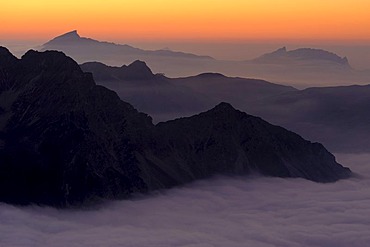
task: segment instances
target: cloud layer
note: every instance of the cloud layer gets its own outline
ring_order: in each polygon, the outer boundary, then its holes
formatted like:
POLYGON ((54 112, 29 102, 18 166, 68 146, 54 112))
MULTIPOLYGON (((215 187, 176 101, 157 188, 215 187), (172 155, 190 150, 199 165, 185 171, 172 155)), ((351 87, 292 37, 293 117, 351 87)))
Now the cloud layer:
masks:
POLYGON ((157 246, 206 247, 210 246, 293 247, 310 246, 321 247, 364 247, 370 243, 370 155, 338 155, 340 161, 362 176, 357 177, 331 184, 318 184, 301 179, 259 178, 218 178, 194 183, 188 186, 129 201, 119 201, 106 203, 97 209, 81 210, 57 210, 52 208, 30 207, 16 207, 0 203, 0 246, 69 246, 73 247, 88 246, 157 246))

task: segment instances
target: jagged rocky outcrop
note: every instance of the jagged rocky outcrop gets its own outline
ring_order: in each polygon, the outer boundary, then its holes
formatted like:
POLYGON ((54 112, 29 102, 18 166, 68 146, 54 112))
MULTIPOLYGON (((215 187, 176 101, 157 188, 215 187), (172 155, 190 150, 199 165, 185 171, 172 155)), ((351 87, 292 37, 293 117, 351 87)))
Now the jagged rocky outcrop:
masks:
POLYGON ((95 84, 91 74, 82 72, 79 66, 70 58, 59 52, 43 52, 29 51, 20 59, 15 58, 4 47, 0 50, 0 201, 20 204, 37 203, 57 206, 76 205, 94 201, 98 198, 123 198, 135 192, 145 192, 150 190, 169 187, 216 174, 245 174, 254 171, 270 176, 293 177, 301 177, 320 182, 329 182, 348 177, 351 171, 335 162, 335 158, 321 145, 308 142, 297 135, 282 128, 271 125, 260 119, 238 111, 225 102, 207 112, 191 117, 153 125, 150 117, 134 109, 131 105, 120 100, 116 93, 95 84))

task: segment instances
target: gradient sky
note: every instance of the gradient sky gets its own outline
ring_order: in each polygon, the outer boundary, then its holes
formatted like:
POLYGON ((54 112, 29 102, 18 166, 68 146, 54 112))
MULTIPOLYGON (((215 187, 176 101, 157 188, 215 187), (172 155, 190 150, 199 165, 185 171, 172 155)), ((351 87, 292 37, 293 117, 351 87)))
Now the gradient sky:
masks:
POLYGON ((364 0, 247 0, 152 0, 148 1, 138 0, 107 0, 103 1, 91 0, 67 0, 61 1, 39 0, 17 0, 7 1, 3 0, 1 4, 0 13, 0 39, 48 39, 62 33, 76 29, 86 36, 98 38, 118 40, 212 40, 259 40, 284 39, 307 40, 370 40, 370 20, 368 12, 370 8, 370 0, 364 0))

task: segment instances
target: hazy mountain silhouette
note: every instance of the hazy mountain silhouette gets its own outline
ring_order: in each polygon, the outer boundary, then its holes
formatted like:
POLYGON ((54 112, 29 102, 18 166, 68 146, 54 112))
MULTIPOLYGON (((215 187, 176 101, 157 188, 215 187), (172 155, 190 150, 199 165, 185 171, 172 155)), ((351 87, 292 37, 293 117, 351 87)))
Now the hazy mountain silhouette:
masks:
POLYGON ((329 66, 329 64, 336 65, 350 66, 347 58, 338 56, 337 54, 320 49, 304 48, 297 49, 295 50, 287 51, 286 47, 282 47, 282 48, 270 53, 265 54, 253 60, 253 61, 261 63, 294 63, 300 62, 311 63, 316 64, 317 63, 326 62, 329 66))
POLYGON ((82 72, 77 63, 62 53, 54 51, 44 52, 28 51, 19 61, 7 49, 0 47, 0 161, 0 200, 4 202, 25 204, 36 203, 63 206, 94 201, 98 198, 123 198, 133 193, 174 186, 216 174, 247 174, 252 171, 271 176, 288 177, 300 177, 321 182, 329 182, 350 176, 350 170, 336 163, 335 158, 321 144, 308 142, 294 133, 268 123, 261 119, 236 110, 230 104, 222 103, 210 110, 195 116, 153 125, 150 117, 134 109, 131 105, 120 100, 114 92, 95 84, 91 74, 82 72))
POLYGON ((181 57, 186 58, 200 58, 213 59, 208 56, 200 56, 188 53, 172 51, 168 49, 164 50, 144 50, 127 45, 116 44, 111 42, 103 42, 88 38, 81 37, 76 30, 66 33, 51 40, 43 45, 43 49, 56 48, 71 49, 72 52, 76 52, 73 47, 83 48, 79 51, 82 55, 84 52, 84 48, 87 48, 89 52, 91 50, 88 48, 97 48, 98 50, 94 52, 110 52, 115 51, 125 53, 122 55, 143 56, 149 56, 147 55, 156 56, 181 57), (85 47, 89 45, 91 47, 85 47))
POLYGON ((370 85, 361 86, 354 85, 352 86, 310 88, 299 91, 293 91, 274 96, 264 100, 254 105, 254 109, 249 108, 250 112, 257 114, 275 123, 296 131, 307 138, 324 143, 330 150, 338 152, 368 152, 370 144, 370 85))
POLYGON ((112 65, 128 64, 137 60, 141 60, 149 63, 154 70, 158 72, 172 73, 172 69, 177 70, 182 66, 186 68, 188 64, 194 63, 194 66, 200 66, 207 61, 215 60, 211 57, 207 56, 200 56, 188 53, 172 51, 168 49, 162 50, 144 50, 126 44, 122 45, 109 42, 103 42, 88 38, 82 37, 76 31, 72 31, 57 37, 53 39, 41 46, 41 51, 50 50, 55 50, 62 51, 73 58, 80 63, 92 61, 97 61, 112 65))
MULTIPOLYGON (((324 143, 330 150, 339 152, 365 152, 370 145, 370 121, 368 107, 370 103, 370 86, 348 86, 313 88, 298 90, 292 87, 275 84, 263 80, 227 77, 218 73, 205 73, 195 76, 180 78, 168 78, 162 75, 151 74, 151 78, 140 80, 131 80, 117 75, 117 71, 126 70, 131 66, 125 66, 121 68, 111 67, 101 64, 97 67, 91 66, 97 63, 87 63, 80 66, 84 71, 92 72, 97 83, 116 91, 121 98, 130 102, 141 111, 148 113, 153 117, 155 122, 168 120, 177 117, 188 116, 204 110, 221 101, 229 102, 238 108, 262 117, 272 122, 293 130, 307 138, 324 143)), ((143 66, 142 74, 149 70, 148 66, 143 66)))
POLYGON ((209 108, 220 101, 233 102, 234 105, 243 106, 266 97, 296 90, 292 87, 270 83, 266 81, 254 79, 236 78, 227 77, 221 74, 215 73, 205 73, 194 76, 179 78, 168 78, 159 74, 155 75, 150 72, 146 78, 129 78, 126 74, 134 74, 132 68, 134 64, 142 64, 141 71, 135 69, 135 73, 146 75, 150 69, 142 62, 137 61, 128 66, 116 67, 107 66, 96 62, 81 64, 82 71, 93 73, 95 81, 99 84, 105 86, 117 92, 121 99, 130 102, 141 111, 148 113, 153 117, 155 122, 169 120, 178 117, 189 116, 209 108))
POLYGON ((76 31, 72 31, 53 39, 42 46, 41 50, 57 50, 62 51, 73 58, 80 63, 94 61, 98 61, 109 65, 118 66, 125 64, 129 64, 137 60, 145 61, 155 73, 163 73, 169 77, 181 77, 198 74, 208 71, 215 71, 230 76, 235 77, 261 78, 269 81, 292 85, 300 87, 306 87, 316 85, 344 85, 353 84, 354 82, 363 84, 370 83, 370 71, 358 71, 350 67, 348 60, 330 52, 318 49, 302 48, 291 51, 287 51, 285 47, 273 52, 252 60, 236 61, 229 61, 217 60, 207 56, 200 56, 192 54, 180 52, 175 52, 167 49, 152 51, 140 49, 127 45, 122 45, 106 42, 102 42, 88 38, 80 37, 76 31))
POLYGON ((180 117, 189 116, 208 109, 215 105, 218 101, 214 100, 202 93, 197 92, 188 87, 180 85, 174 84, 172 79, 166 77, 160 74, 153 74, 148 66, 143 61, 136 61, 127 66, 115 67, 109 66, 96 62, 91 62, 80 65, 83 71, 93 73, 94 78, 97 83, 117 92, 121 99, 130 103, 139 110, 149 114, 153 117, 155 122, 164 121, 180 117))

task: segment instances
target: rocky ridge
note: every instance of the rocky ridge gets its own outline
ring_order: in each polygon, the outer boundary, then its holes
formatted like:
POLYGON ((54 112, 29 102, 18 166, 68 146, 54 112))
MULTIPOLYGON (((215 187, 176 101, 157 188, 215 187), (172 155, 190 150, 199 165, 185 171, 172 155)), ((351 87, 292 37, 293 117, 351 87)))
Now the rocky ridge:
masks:
POLYGON ((300 177, 320 182, 330 182, 350 176, 350 170, 337 163, 334 157, 320 144, 312 143, 289 131, 237 110, 227 103, 222 103, 208 111, 192 117, 179 119, 154 125, 148 115, 139 112, 129 104, 120 100, 116 93, 94 83, 91 73, 83 73, 77 63, 62 53, 53 51, 43 52, 29 51, 20 59, 15 58, 5 47, 0 50, 0 201, 19 204, 37 203, 63 207, 70 205, 81 205, 101 199, 125 198, 136 192, 147 192, 155 189, 166 188, 216 174, 247 174, 253 171, 269 176, 290 177, 300 177))

